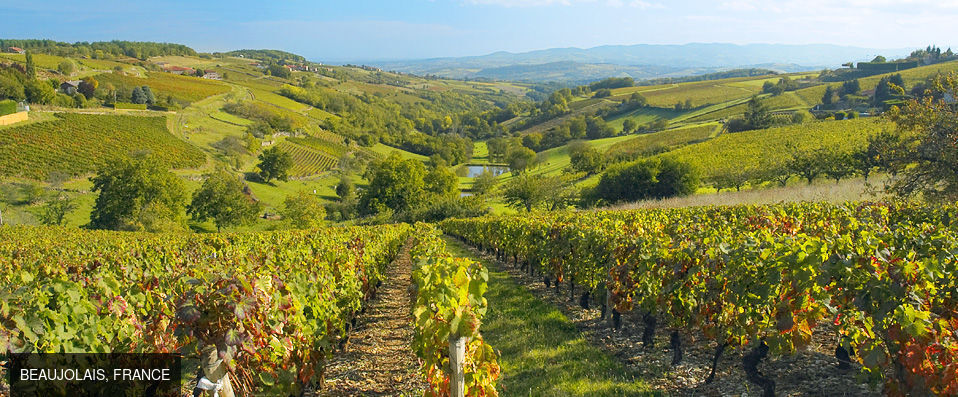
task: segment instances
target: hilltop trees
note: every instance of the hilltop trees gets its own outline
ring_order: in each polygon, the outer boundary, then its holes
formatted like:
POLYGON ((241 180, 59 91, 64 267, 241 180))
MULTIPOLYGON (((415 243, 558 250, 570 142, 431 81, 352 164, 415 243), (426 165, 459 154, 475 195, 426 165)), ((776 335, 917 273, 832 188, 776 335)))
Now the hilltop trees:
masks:
POLYGON ((258 157, 260 162, 257 166, 259 169, 259 175, 267 184, 273 179, 284 181, 288 181, 288 173, 293 164, 292 156, 275 146, 264 150, 258 157))
POLYGON ((92 191, 99 193, 94 205, 89 226, 95 229, 160 231, 183 229, 184 224, 182 215, 186 196, 185 188, 181 179, 168 170, 168 165, 162 163, 149 155, 132 159, 122 159, 109 161, 98 169, 95 177, 91 178, 93 185, 92 191))

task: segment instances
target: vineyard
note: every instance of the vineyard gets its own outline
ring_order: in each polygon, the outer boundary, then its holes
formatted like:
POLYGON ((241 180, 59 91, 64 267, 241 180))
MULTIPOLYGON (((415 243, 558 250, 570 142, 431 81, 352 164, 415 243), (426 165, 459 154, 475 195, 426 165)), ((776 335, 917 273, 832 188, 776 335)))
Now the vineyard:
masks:
POLYGON ((311 136, 305 137, 292 137, 288 139, 289 142, 308 147, 328 154, 333 157, 340 158, 346 154, 347 148, 340 142, 329 140, 339 136, 328 133, 320 137, 315 137, 311 136))
POLYGON ((669 108, 690 99, 693 107, 697 107, 725 102, 738 99, 747 98, 761 92, 761 86, 755 87, 735 86, 729 83, 743 80, 741 79, 729 79, 725 80, 697 82, 658 86, 618 89, 613 92, 616 96, 611 99, 626 100, 632 92, 638 92, 647 99, 650 106, 669 108))
POLYGON ((620 326, 623 312, 642 312, 649 341, 660 327, 672 333, 673 366, 682 360, 681 341, 699 337, 717 343, 715 363, 726 349, 744 349, 742 366, 750 382, 760 386, 767 397, 775 394, 775 374, 759 372, 758 365, 768 356, 777 357, 808 348, 813 334, 833 335, 834 354, 843 367, 855 368, 892 395, 955 395, 958 391, 958 283, 955 278, 958 241, 958 208, 899 204, 868 203, 839 205, 806 203, 789 205, 726 207, 512 216, 444 221, 443 230, 543 277, 545 284, 566 290, 584 306, 594 302, 602 307, 602 317, 612 316, 612 327, 620 326))
POLYGON ((299 177, 314 175, 333 169, 338 165, 339 159, 321 151, 295 143, 289 141, 279 142, 278 146, 281 150, 289 154, 293 159, 293 166, 291 170, 291 175, 299 177))
POLYGON ((423 360, 423 375, 436 390, 449 388, 447 339, 469 337, 461 362, 470 396, 482 389, 495 396, 496 356, 477 331, 484 310, 485 270, 478 264, 446 254, 437 229, 427 225, 395 225, 382 226, 259 233, 203 235, 161 235, 52 228, 0 227, 0 343, 11 352, 179 352, 196 368, 209 352, 218 352, 233 359, 228 383, 240 395, 297 395, 310 387, 321 387, 325 361, 343 348, 354 320, 384 278, 385 267, 393 261, 411 234, 416 236, 412 249, 418 292, 415 308, 417 332, 415 350, 423 360))
POLYGON ((177 75, 169 73, 154 72, 145 77, 137 77, 114 73, 106 73, 95 76, 101 85, 109 82, 115 87, 130 90, 139 86, 149 86, 155 95, 158 102, 164 102, 169 95, 176 102, 188 104, 211 96, 225 93, 231 90, 228 85, 213 80, 177 75))
POLYGON ((201 166, 205 161, 205 155, 197 148, 176 138, 168 132, 165 117, 153 117, 73 114, 69 113, 57 113, 55 120, 9 127, 0 132, 0 175, 26 177, 43 180, 52 172, 59 172, 71 175, 81 175, 94 170, 99 165, 112 158, 147 151, 174 168, 187 168, 201 166))
POLYGON ((634 159, 640 157, 648 156, 673 150, 679 147, 704 141, 712 137, 721 126, 717 124, 704 124, 685 128, 663 131, 641 135, 629 140, 612 145, 606 153, 608 157, 634 159))
POLYGON ((719 176, 738 170, 748 169, 755 170, 774 170, 783 166, 790 156, 790 146, 795 150, 810 150, 822 148, 838 148, 843 151, 850 151, 866 146, 868 136, 890 127, 887 121, 878 121, 870 119, 845 120, 847 121, 820 122, 725 134, 704 142, 683 147, 662 156, 673 156, 682 161, 692 164, 700 170, 704 179, 719 176))

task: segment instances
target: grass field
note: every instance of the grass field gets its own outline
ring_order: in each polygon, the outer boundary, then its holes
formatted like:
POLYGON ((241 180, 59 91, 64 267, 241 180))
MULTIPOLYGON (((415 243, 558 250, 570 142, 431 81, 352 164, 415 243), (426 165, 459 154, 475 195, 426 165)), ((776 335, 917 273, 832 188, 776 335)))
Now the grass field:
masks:
POLYGON ((556 307, 537 298, 526 288, 519 285, 497 265, 476 257, 460 242, 447 238, 447 250, 455 256, 479 259, 490 269, 488 287, 485 297, 490 305, 482 326, 482 332, 485 339, 502 354, 499 360, 502 374, 499 384, 500 395, 519 396, 618 396, 647 395, 653 392, 650 387, 630 374, 615 357, 591 344, 580 334, 575 325, 556 307))
POLYGON ((61 113, 53 120, 14 126, 4 129, 0 137, 0 174, 10 176, 20 176, 43 180, 53 171, 75 176, 85 174, 109 159, 144 151, 149 152, 176 168, 189 168, 201 166, 205 161, 205 155, 195 147, 178 139, 167 130, 166 119, 162 117, 92 115, 61 113))

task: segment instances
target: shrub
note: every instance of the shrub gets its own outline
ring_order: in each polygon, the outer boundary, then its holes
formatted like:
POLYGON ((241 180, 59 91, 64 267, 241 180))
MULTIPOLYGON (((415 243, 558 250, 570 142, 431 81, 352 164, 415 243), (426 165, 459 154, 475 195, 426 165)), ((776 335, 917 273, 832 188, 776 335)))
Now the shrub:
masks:
POLYGON ((691 165, 666 157, 667 158, 642 160, 636 162, 619 164, 611 167, 602 175, 598 184, 592 193, 596 200, 601 199, 609 202, 628 201, 635 201, 645 199, 655 199, 688 195, 694 192, 699 184, 699 177, 691 165))

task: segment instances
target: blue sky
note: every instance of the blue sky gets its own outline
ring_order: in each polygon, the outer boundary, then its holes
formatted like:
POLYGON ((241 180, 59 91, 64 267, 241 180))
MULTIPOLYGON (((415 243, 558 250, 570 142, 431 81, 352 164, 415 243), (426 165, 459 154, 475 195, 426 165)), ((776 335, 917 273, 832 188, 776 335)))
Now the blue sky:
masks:
POLYGON ((318 61, 409 59, 448 56, 481 55, 497 51, 517 52, 557 47, 590 47, 609 44, 676 44, 699 42, 811 44, 822 43, 878 48, 918 47, 933 44, 948 46, 958 35, 958 0, 713 0, 379 0, 305 1, 297 0, 247 1, 207 0, 200 1, 0 0, 0 38, 45 38, 69 42, 109 40, 167 41, 185 44, 201 51, 220 51, 244 48, 273 48, 291 51, 318 61))

